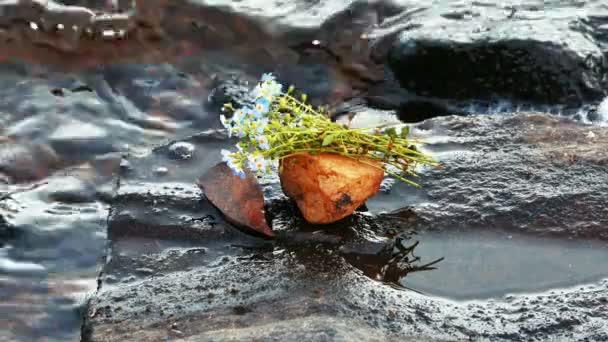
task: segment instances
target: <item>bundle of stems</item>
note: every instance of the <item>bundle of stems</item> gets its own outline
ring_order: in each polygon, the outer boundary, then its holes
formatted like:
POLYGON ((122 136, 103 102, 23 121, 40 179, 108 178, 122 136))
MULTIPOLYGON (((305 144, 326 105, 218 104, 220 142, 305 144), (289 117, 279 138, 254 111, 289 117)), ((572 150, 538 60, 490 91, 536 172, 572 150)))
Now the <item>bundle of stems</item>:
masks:
POLYGON ((293 85, 284 93, 281 85, 277 83, 272 75, 265 74, 252 92, 256 100, 255 106, 236 109, 229 104, 224 105, 224 110, 232 113, 232 118, 221 117, 222 122, 231 136, 236 135, 240 138, 235 151, 222 150, 224 159, 237 175, 244 176, 243 168, 247 167, 259 174, 271 172, 273 163, 298 154, 311 154, 328 153, 340 155, 383 170, 390 176, 414 186, 419 185, 410 178, 416 177, 415 169, 417 165, 439 165, 431 157, 419 151, 416 146, 420 141, 409 139, 409 127, 405 125, 384 126, 352 129, 346 125, 331 121, 323 107, 313 108, 307 101, 307 95, 295 96, 293 85))

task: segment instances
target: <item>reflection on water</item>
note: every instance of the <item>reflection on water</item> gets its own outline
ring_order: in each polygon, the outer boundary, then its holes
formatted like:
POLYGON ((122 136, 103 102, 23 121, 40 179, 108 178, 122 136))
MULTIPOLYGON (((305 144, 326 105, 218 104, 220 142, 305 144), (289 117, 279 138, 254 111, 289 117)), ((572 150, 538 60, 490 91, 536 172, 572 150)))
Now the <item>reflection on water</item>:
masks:
POLYGON ((414 252, 420 243, 417 241, 409 244, 399 237, 390 242, 386 241, 380 249, 375 251, 369 248, 372 244, 366 246, 362 244, 358 245, 361 249, 357 248, 357 250, 342 249, 341 254, 349 263, 359 269, 370 278, 382 281, 390 285, 404 286, 402 280, 411 274, 421 272, 435 271, 444 257, 435 258, 434 260, 424 260, 414 252))
POLYGON ((72 278, 61 278, 69 275, 47 276, 22 276, 18 277, 10 276, 0 276, 0 308, 3 318, 0 328, 3 332, 0 336, 1 341, 78 341, 80 337, 79 327, 81 323, 82 311, 82 306, 86 298, 96 287, 96 278, 83 278, 77 275, 72 278))
POLYGON ((586 241, 572 241, 540 238, 493 231, 489 229, 482 232, 427 234, 415 236, 420 242, 415 253, 423 258, 445 257, 436 271, 413 273, 402 280, 404 285, 428 294, 457 299, 466 299, 498 297, 510 293, 534 292, 596 281, 608 275, 608 244, 604 242, 586 241))
POLYGON ((4 201, 0 201, 0 215, 8 221, 11 227, 0 227, 0 237, 9 237, 0 241, 0 314, 4 319, 0 326, 5 333, 0 339, 23 341, 79 341, 82 305, 85 299, 96 287, 99 259, 103 255, 106 238, 104 221, 107 214, 107 206, 95 200, 95 184, 81 172, 79 178, 74 176, 78 172, 74 170, 69 175, 63 174, 55 175, 36 185, 22 186, 18 185, 7 187, 4 201))

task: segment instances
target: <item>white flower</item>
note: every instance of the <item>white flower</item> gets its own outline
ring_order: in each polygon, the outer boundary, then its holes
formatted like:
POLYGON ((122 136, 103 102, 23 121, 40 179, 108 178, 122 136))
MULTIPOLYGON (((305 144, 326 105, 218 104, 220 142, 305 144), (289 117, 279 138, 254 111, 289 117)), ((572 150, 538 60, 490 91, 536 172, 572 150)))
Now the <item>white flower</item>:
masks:
POLYGON ((223 149, 219 152, 221 153, 223 158, 222 159, 223 161, 227 161, 224 159, 227 159, 232 153, 232 152, 226 149, 223 149))
POLYGON ((282 94, 282 86, 280 83, 272 82, 267 85, 266 88, 268 88, 269 96, 273 97, 282 94))
POLYGON ((268 163, 266 159, 261 155, 249 155, 248 160, 249 168, 254 172, 266 172, 267 167, 268 163))
POLYGON ((261 98, 265 98, 271 101, 275 97, 282 93, 282 85, 274 81, 264 82, 260 83, 254 88, 252 92, 253 96, 257 99, 261 98))
POLYGON ((270 149, 270 147, 268 139, 265 135, 261 134, 260 134, 256 136, 255 135, 255 140, 258 145, 261 149, 266 150, 270 149))
POLYGON ((264 73, 261 78, 261 81, 264 82, 274 82, 276 79, 274 75, 271 74, 273 73, 264 73))

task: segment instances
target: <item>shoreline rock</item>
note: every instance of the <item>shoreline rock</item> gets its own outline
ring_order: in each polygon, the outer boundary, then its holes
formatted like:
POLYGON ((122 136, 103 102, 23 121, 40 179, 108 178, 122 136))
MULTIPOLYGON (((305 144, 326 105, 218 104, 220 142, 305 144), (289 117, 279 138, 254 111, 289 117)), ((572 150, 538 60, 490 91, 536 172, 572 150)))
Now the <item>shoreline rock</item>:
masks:
POLYGON ((515 3, 491 4, 480 3, 467 6, 449 5, 425 8, 419 8, 407 17, 387 19, 390 25, 378 28, 379 32, 407 23, 409 28, 399 33, 390 50, 386 54, 390 66, 403 88, 418 95, 460 101, 481 100, 498 101, 506 99, 517 102, 560 105, 576 108, 589 102, 599 102, 606 95, 608 63, 606 56, 607 39, 602 24, 608 19, 608 9, 595 5, 577 7, 559 6, 540 9, 515 3), (589 17, 589 11, 595 12, 598 17, 589 17))

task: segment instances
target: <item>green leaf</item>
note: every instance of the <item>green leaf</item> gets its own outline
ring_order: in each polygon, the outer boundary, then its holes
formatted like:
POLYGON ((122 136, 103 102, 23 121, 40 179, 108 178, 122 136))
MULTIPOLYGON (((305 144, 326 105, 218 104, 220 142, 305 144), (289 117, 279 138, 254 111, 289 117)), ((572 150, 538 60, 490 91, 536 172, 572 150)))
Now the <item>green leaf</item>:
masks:
POLYGON ((397 137, 397 133, 395 128, 393 127, 390 128, 385 130, 385 133, 391 137, 397 137))
POLYGON ((335 137, 335 135, 328 135, 323 139, 322 146, 326 146, 331 144, 333 141, 335 137))
POLYGON ((401 135, 401 138, 405 139, 409 136, 410 132, 410 127, 408 126, 404 126, 403 128, 402 126, 400 137, 401 135))

